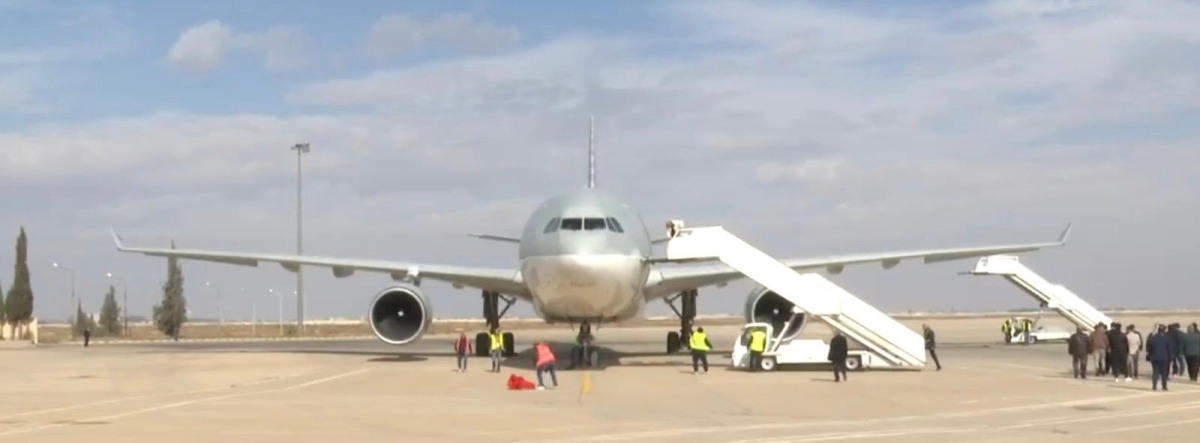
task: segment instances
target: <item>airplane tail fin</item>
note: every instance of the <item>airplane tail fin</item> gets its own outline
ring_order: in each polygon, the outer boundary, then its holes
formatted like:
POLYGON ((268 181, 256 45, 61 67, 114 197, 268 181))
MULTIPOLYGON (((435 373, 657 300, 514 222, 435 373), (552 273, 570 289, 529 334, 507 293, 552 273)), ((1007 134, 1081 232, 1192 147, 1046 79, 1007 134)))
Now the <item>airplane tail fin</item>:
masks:
POLYGON ((588 167, 589 165, 588 174, 588 181, 587 186, 590 190, 595 187, 595 159, 594 136, 594 116, 589 116, 589 142, 588 149, 589 147, 588 167))

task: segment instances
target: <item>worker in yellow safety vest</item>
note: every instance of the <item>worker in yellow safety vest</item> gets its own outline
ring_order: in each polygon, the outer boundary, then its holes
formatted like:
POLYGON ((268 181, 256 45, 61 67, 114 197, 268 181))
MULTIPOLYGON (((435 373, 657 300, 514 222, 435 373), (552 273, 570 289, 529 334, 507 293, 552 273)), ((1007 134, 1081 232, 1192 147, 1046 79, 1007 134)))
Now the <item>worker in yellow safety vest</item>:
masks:
POLYGON ((1001 329, 1004 334, 1005 343, 1011 343, 1013 328, 1013 322, 1011 318, 1003 320, 1005 321, 1002 324, 1001 329))
POLYGON ((1034 329, 1034 322, 1030 319, 1026 318, 1022 320, 1022 330, 1024 333, 1025 344, 1029 344, 1032 343, 1032 333, 1034 329))
POLYGON ((703 368, 703 374, 708 374, 708 367, 707 354, 713 348, 702 326, 690 335, 689 342, 689 348, 691 349, 693 368, 693 374, 698 374, 701 364, 703 368))
POLYGON ((491 358, 492 366, 491 372, 500 372, 500 366, 503 349, 503 338, 501 333, 496 327, 492 327, 489 332, 489 337, 490 341, 489 352, 491 358))
POLYGON ((767 334, 762 329, 753 329, 750 334, 748 346, 750 353, 749 371, 757 371, 761 368, 762 356, 766 346, 767 334))

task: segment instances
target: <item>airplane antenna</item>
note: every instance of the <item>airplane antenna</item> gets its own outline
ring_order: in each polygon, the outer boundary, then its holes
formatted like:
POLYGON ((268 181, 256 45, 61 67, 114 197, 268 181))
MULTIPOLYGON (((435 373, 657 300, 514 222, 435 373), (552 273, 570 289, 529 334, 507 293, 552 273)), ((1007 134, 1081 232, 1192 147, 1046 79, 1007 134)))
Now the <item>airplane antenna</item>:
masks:
POLYGON ((588 160, 589 164, 588 181, 588 188, 591 189, 595 187, 595 159, 594 136, 594 116, 590 115, 589 118, 589 156, 588 160))

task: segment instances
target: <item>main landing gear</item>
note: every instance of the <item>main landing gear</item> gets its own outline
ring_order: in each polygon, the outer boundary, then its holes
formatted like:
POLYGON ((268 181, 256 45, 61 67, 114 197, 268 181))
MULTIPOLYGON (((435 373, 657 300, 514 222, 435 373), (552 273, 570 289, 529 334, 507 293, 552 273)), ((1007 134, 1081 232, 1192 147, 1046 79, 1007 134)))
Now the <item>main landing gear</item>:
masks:
POLYGON ((665 300, 668 305, 677 315, 680 319, 680 329, 678 332, 674 331, 669 332, 667 336, 667 354, 673 354, 679 352, 681 349, 687 346, 695 319, 696 315, 696 302, 698 294, 697 290, 694 289, 681 292, 675 296, 667 297, 665 300), (681 306, 677 309, 674 303, 678 300, 681 306))
MULTIPOLYGON (((483 316, 486 322, 488 332, 481 332, 476 335, 475 342, 475 355, 488 357, 491 345, 489 333, 493 328, 500 329, 499 321, 504 315, 515 303, 517 299, 504 296, 497 292, 483 291, 482 295, 483 301, 483 316), (506 302, 503 310, 498 309, 500 300, 506 302)), ((503 355, 507 357, 515 355, 515 344, 514 335, 510 332, 502 332, 502 345, 503 355)))

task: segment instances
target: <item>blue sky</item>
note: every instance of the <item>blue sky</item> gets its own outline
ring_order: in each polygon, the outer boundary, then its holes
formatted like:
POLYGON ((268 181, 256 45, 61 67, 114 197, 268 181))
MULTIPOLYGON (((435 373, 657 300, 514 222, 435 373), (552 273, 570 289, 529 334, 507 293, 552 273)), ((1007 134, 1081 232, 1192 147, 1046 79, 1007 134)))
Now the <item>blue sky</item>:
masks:
MULTIPOLYGON (((518 233, 530 210, 549 195, 584 183, 587 115, 596 115, 600 184, 627 198, 653 227, 666 217, 723 225, 784 257, 1050 239, 1070 220, 1077 225, 1073 245, 1027 258, 1054 279, 1102 305, 1186 305, 1190 258, 1200 243, 1186 221, 1200 219, 1200 116, 1199 7, 1195 2, 1039 1, 915 2, 882 7, 876 2, 267 2, 51 2, 0 0, 0 233, 24 226, 30 231, 38 315, 60 317, 69 288, 50 261, 71 262, 84 277, 78 289, 96 302, 108 285, 104 272, 127 274, 135 313, 154 303, 162 262, 114 252, 106 233, 114 226, 132 243, 262 251, 292 250, 294 159, 286 148, 301 139, 314 145, 305 165, 306 250, 323 255, 515 267, 512 248, 471 239, 465 232, 518 233)), ((1005 309, 1029 304, 1003 283, 953 277, 971 263, 848 269, 837 281, 888 309, 1005 309)), ((216 312, 204 280, 256 294, 294 284, 286 271, 187 263, 188 289, 199 316, 216 312)), ((341 280, 309 270, 310 313, 357 317, 387 278, 367 274, 341 280)), ((439 315, 479 315, 475 294, 429 283, 439 315)), ((709 290, 702 312, 737 312, 750 284, 709 290)), ((10 284, 11 254, 0 254, 0 286, 10 284)), ((246 300, 228 300, 224 313, 246 314, 246 300)))

